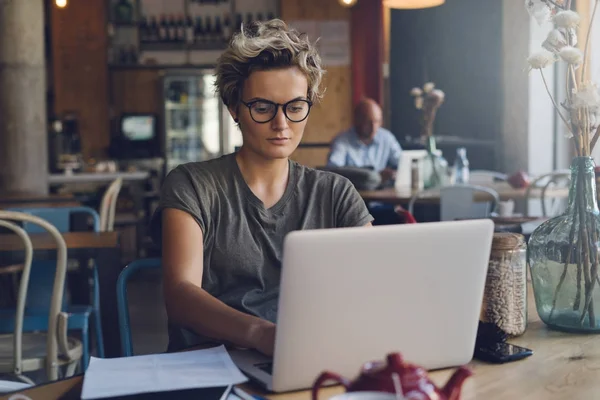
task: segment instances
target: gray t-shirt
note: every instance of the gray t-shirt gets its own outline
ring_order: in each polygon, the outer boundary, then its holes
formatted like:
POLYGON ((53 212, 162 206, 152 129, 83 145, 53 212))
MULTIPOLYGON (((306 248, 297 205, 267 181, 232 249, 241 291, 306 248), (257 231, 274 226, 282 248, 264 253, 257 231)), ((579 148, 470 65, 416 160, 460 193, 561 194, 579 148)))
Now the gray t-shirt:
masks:
MULTIPOLYGON (((202 288, 234 309, 276 322, 284 236, 289 232, 296 230, 362 226, 373 220, 363 200, 349 180, 337 174, 308 168, 293 161, 289 161, 289 180, 284 194, 276 204, 267 210, 246 184, 237 164, 234 153, 213 160, 181 165, 169 173, 163 184, 159 206, 152 219, 150 233, 157 244, 161 244, 161 211, 166 208, 178 209, 186 212, 195 218, 203 232, 204 260, 202 288)), ((169 333, 170 338, 169 349, 173 350, 201 343, 205 340, 186 329, 170 326, 169 333)))

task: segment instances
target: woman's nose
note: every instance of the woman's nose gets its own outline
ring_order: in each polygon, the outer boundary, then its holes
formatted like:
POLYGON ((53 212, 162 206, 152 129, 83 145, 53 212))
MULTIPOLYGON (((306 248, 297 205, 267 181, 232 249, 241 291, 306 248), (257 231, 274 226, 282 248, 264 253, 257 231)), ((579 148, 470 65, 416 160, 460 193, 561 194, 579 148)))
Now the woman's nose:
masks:
POLYGON ((283 108, 278 106, 276 115, 275 116, 271 122, 271 125, 272 129, 277 130, 283 130, 288 127, 288 124, 287 119, 284 112, 283 113, 283 108))

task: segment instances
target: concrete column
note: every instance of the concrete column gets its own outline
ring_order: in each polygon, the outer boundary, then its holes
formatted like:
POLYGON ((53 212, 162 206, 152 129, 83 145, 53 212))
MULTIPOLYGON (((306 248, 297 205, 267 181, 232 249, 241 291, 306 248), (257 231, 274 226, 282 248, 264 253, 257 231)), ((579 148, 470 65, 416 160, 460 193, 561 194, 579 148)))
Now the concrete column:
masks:
POLYGON ((529 100, 530 96, 529 89, 529 77, 526 71, 527 65, 526 61, 530 52, 530 25, 531 21, 522 1, 503 0, 502 31, 502 47, 503 55, 502 76, 503 100, 504 98, 502 136, 499 141, 501 151, 498 152, 499 170, 510 174, 518 170, 528 171, 529 163, 529 100))
POLYGON ((43 0, 0 0, 0 193, 20 193, 45 194, 48 190, 47 132, 44 36, 44 9, 43 0))

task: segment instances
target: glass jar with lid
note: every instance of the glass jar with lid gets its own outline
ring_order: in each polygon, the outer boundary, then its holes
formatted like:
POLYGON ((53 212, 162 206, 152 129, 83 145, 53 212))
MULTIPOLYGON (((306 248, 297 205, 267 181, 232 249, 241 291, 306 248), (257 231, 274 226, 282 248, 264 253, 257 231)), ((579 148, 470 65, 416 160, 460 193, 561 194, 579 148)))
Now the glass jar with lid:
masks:
POLYGON ((492 323, 509 336, 519 336, 525 332, 527 324, 527 282, 526 253, 527 247, 523 235, 512 233, 495 233, 493 239, 480 318, 481 322, 492 323))

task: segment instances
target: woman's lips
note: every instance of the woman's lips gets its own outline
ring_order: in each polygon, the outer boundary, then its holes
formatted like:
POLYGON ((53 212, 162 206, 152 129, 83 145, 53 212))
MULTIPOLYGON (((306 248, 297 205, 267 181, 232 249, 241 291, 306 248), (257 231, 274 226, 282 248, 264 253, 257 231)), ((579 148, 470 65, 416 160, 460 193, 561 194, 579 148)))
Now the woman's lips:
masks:
POLYGON ((277 145, 284 145, 288 143, 290 139, 288 138, 280 137, 282 138, 277 137, 279 138, 274 138, 266 139, 271 143, 277 145))

